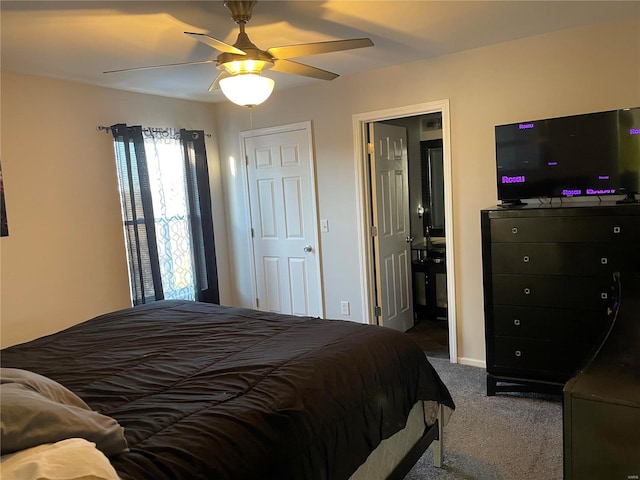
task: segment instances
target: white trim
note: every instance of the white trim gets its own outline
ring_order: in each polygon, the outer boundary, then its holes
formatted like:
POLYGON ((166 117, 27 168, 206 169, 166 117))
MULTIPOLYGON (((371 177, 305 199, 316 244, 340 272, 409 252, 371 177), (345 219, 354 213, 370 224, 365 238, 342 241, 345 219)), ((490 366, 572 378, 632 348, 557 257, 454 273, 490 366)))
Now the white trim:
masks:
POLYGON ((357 220, 359 243, 359 253, 361 276, 361 290, 363 322, 369 324, 376 324, 375 317, 373 313, 375 298, 373 294, 375 286, 372 270, 373 256, 371 246, 371 228, 370 221, 372 214, 370 203, 371 192, 369 179, 370 173, 367 150, 365 144, 365 131, 367 119, 364 115, 354 115, 353 120, 356 179, 357 220))
POLYGON ((482 360, 479 360, 465 357, 462 357, 458 358, 458 363, 469 366, 481 368, 486 369, 486 361, 482 360))
POLYGON ((370 324, 376 322, 373 314, 374 300, 374 283, 372 267, 373 255, 370 239, 370 225, 371 211, 369 203, 370 196, 369 179, 370 174, 365 143, 365 129, 366 123, 438 112, 442 114, 444 172, 445 194, 446 250, 447 276, 449 342, 450 363, 457 363, 457 324, 455 278, 454 233, 453 222, 453 190, 449 99, 352 115, 355 157, 358 231, 360 242, 360 266, 362 282, 362 300, 363 321, 370 324))
POLYGON ((247 154, 245 148, 245 139, 248 138, 283 133, 299 130, 305 130, 308 138, 310 170, 310 183, 312 202, 311 208, 314 220, 312 235, 316 246, 317 278, 318 312, 310 312, 312 316, 318 316, 324 319, 325 305, 323 290, 322 259, 319 227, 318 204, 316 188, 316 175, 315 160, 311 120, 296 123, 245 131, 240 131, 240 137, 242 161, 244 167, 242 170, 245 177, 245 198, 248 214, 247 218, 248 226, 249 251, 251 251, 251 275, 253 279, 252 287, 253 291, 253 307, 257 308, 255 301, 257 297, 257 284, 255 268, 255 255, 251 233, 251 215, 248 176, 247 154))
POLYGON ((243 167, 236 170, 244 176, 243 186, 246 216, 246 225, 247 251, 251 252, 250 265, 249 265, 252 282, 252 307, 257 310, 257 283, 255 267, 255 255, 253 243, 252 230, 251 208, 250 201, 250 193, 248 174, 247 155, 245 145, 245 139, 251 137, 252 131, 241 131, 239 135, 240 137, 240 147, 241 157, 239 161, 243 167))

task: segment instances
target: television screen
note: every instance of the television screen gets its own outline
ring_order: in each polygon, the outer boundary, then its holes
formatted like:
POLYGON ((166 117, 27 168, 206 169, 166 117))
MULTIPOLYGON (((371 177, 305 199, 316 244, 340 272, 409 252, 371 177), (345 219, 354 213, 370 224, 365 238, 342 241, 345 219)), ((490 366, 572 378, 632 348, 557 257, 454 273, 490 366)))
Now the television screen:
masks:
POLYGON ((631 195, 640 192, 640 107, 564 117, 523 122, 495 127, 498 198, 505 202, 538 197, 562 197, 616 195, 631 195))

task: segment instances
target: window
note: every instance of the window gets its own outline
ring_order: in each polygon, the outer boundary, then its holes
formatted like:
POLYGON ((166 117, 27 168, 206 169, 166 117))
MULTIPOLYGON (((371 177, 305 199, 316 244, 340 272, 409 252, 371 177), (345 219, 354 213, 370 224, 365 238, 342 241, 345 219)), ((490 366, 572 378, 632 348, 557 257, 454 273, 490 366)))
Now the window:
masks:
POLYGON ((121 197, 125 240, 127 248, 132 303, 136 305, 162 299, 182 299, 219 303, 206 153, 202 131, 195 131, 134 127, 119 124, 111 127, 115 142, 116 160, 121 197))

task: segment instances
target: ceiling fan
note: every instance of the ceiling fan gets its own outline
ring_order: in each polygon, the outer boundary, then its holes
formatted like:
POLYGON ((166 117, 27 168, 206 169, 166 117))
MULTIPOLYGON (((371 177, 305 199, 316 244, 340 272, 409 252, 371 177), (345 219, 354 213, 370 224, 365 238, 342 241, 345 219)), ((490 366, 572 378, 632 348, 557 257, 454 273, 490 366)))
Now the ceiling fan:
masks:
POLYGON ((221 52, 216 59, 111 70, 103 73, 112 73, 136 70, 216 62, 217 68, 220 72, 208 88, 210 92, 220 87, 228 98, 236 103, 249 106, 261 103, 270 95, 274 85, 273 80, 260 75, 262 71, 269 69, 273 71, 325 80, 333 80, 340 75, 319 68, 290 60, 292 58, 373 46, 373 42, 368 38, 361 38, 320 42, 274 47, 262 50, 252 43, 245 31, 245 26, 251 18, 253 9, 257 1, 233 1, 229 0, 224 2, 224 6, 231 12, 231 18, 239 25, 239 32, 235 43, 231 45, 203 33, 183 32, 187 35, 221 52), (240 103, 231 98, 230 93, 232 89, 246 93, 251 91, 255 94, 260 85, 269 91, 263 98, 244 100, 240 103))

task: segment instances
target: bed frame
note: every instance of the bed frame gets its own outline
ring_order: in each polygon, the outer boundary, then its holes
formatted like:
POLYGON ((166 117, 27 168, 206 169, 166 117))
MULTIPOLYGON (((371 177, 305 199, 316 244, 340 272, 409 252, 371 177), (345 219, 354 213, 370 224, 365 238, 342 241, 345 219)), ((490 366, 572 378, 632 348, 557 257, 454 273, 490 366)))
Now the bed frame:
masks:
POLYGON ((436 423, 426 429, 423 435, 396 467, 388 477, 388 480, 403 480, 413 467, 431 445, 433 453, 433 462, 436 467, 442 468, 443 464, 443 442, 444 408, 441 404, 438 408, 438 413, 436 423))

